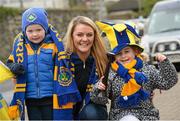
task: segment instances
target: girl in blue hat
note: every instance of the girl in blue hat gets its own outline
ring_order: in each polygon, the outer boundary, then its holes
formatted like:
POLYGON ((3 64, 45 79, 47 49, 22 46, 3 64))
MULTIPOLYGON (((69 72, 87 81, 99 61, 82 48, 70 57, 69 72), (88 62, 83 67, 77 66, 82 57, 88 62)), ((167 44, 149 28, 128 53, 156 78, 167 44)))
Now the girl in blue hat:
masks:
POLYGON ((73 103, 79 101, 79 97, 80 95, 73 80, 72 75, 66 63, 66 57, 63 44, 59 35, 55 29, 52 25, 48 24, 48 20, 46 11, 42 8, 28 8, 22 15, 22 31, 15 39, 12 52, 8 60, 8 64, 7 64, 10 69, 16 76, 16 81, 13 99, 10 106, 9 110, 10 118, 14 119, 19 116, 24 121, 24 115, 25 103, 27 108, 27 112, 29 120, 72 120, 72 109, 73 103))
POLYGON ((111 103, 109 115, 110 120, 130 119, 137 120, 159 120, 159 113, 158 109, 154 107, 150 97, 150 92, 156 89, 167 90, 173 87, 177 83, 178 79, 177 73, 175 68, 171 62, 169 61, 167 57, 161 54, 156 54, 156 59, 158 62, 159 70, 156 69, 154 65, 150 65, 142 60, 141 53, 143 52, 143 48, 136 43, 137 40, 139 40, 139 37, 135 31, 134 28, 129 25, 125 24, 113 24, 101 22, 97 22, 97 24, 102 31, 104 32, 109 40, 111 47, 111 56, 114 58, 111 60, 111 64, 109 72, 108 77, 107 85, 104 85, 100 79, 95 85, 91 98, 93 102, 106 105, 103 100, 111 99, 111 103), (102 97, 98 97, 100 91, 106 91, 106 96, 102 97), (122 117, 127 116, 126 119, 122 117))

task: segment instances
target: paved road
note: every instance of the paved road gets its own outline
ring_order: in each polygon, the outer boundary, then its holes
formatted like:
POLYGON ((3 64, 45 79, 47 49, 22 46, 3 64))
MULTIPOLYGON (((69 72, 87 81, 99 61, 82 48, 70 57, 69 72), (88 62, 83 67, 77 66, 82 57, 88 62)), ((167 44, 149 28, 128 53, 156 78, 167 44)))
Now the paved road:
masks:
POLYGON ((178 73, 179 81, 174 87, 167 91, 162 91, 161 95, 158 89, 157 91, 156 89, 155 94, 153 101, 154 101, 154 105, 158 108, 160 112, 160 116, 161 120, 180 120, 180 73, 178 73))
MULTIPOLYGON (((180 82, 178 82, 174 87, 167 91, 162 91, 161 95, 158 89, 155 91, 155 95, 153 101, 154 101, 154 105, 160 110, 160 114, 161 120, 178 120, 180 121, 180 82)), ((5 83, 1 84, 0 85, 0 91, 3 95, 5 99, 6 99, 9 104, 12 97, 12 93, 13 85, 11 81, 6 81, 5 83)), ((178 73, 179 78, 180 80, 180 73, 178 73)))

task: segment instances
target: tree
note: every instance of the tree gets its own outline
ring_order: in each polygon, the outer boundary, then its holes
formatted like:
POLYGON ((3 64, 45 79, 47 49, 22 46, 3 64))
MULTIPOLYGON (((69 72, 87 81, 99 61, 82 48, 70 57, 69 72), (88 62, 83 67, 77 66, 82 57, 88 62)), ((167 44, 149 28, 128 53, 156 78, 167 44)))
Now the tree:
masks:
POLYGON ((139 14, 141 14, 145 17, 149 16, 150 13, 152 8, 156 2, 161 1, 163 0, 141 0, 141 1, 143 5, 143 9, 142 13, 139 14))

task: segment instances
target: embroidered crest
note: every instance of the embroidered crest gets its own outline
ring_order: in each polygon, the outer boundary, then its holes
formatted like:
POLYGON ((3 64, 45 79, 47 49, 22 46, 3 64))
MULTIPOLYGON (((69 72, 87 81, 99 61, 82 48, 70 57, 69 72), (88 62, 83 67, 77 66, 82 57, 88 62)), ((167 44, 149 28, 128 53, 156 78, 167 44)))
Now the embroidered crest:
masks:
POLYGON ((36 20, 37 16, 35 14, 31 13, 31 14, 27 16, 27 20, 30 22, 34 22, 32 21, 36 20))
POLYGON ((72 78, 70 70, 64 67, 61 67, 60 70, 60 74, 58 76, 58 81, 60 85, 65 86, 70 86, 68 85, 72 82, 72 78))

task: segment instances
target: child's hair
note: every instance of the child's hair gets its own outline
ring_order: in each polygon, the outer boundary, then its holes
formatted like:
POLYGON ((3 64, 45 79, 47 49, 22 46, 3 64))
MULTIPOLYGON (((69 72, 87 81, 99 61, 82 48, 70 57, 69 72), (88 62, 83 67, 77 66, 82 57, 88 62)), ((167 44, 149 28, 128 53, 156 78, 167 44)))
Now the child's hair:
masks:
POLYGON ((143 60, 143 61, 148 62, 149 61, 149 57, 148 54, 143 52, 142 54, 141 52, 141 56, 143 60))
POLYGON ((142 53, 142 50, 139 49, 139 47, 133 45, 129 45, 129 47, 131 47, 135 53, 139 55, 140 54, 142 53))
POLYGON ((140 50, 138 50, 140 49, 136 46, 131 45, 130 48, 131 46, 136 55, 140 55, 142 57, 143 61, 147 61, 145 62, 149 61, 149 57, 147 53, 145 53, 140 50))
POLYGON ((45 10, 46 9, 40 8, 30 8, 26 10, 22 15, 22 32, 25 33, 27 26, 34 24, 38 24, 42 26, 44 29, 46 33, 48 30, 48 21, 47 14, 45 10))

